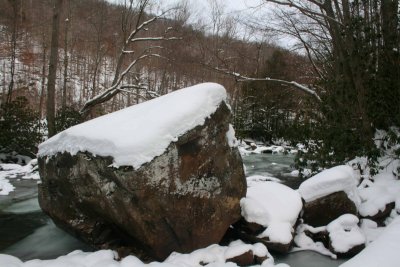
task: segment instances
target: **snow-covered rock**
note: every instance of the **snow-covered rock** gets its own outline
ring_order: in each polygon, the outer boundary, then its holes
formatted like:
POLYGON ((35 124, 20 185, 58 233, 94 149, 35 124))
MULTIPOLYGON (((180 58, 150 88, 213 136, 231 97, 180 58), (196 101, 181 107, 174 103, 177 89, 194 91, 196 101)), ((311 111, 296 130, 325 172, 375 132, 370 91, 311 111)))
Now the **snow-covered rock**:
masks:
POLYGON ((397 217, 382 233, 376 240, 371 243, 363 250, 357 255, 348 261, 339 266, 342 267, 375 267, 379 266, 392 267, 398 267, 400 264, 400 259, 399 255, 400 247, 400 217, 397 217))
POLYGON ((300 224, 296 230, 296 235, 294 240, 296 245, 293 251, 306 250, 312 250, 331 257, 335 259, 338 257, 346 257, 355 255, 365 247, 366 237, 363 231, 358 225, 359 220, 354 214, 345 214, 325 226, 313 227, 306 224, 300 224))
POLYGON ((39 198, 42 209, 51 216, 57 225, 97 247, 107 248, 144 249, 140 252, 157 259, 165 259, 172 251, 187 252, 219 242, 229 226, 240 218, 240 199, 245 196, 246 188, 243 166, 230 123, 231 113, 225 101, 225 88, 215 84, 204 84, 183 89, 147 102, 95 119, 71 128, 48 140, 40 146, 39 160, 42 182, 39 189, 39 198))
POLYGON ((366 237, 358 226, 359 220, 355 215, 351 214, 345 214, 328 224, 326 228, 329 234, 330 242, 330 248, 333 253, 342 256, 352 256, 360 252, 365 246, 366 241, 366 237))
POLYGON ((395 207, 396 202, 400 195, 400 183, 398 179, 390 172, 382 172, 374 177, 374 183, 370 180, 365 179, 358 188, 359 194, 361 198, 361 203, 359 207, 359 212, 362 217, 368 218, 376 221, 382 223, 383 220, 390 215, 391 210, 395 207))
POLYGON ((298 251, 307 250, 311 250, 319 253, 323 255, 329 256, 334 259, 336 259, 337 255, 333 253, 328 249, 329 245, 329 235, 327 229, 326 231, 326 226, 315 227, 305 224, 299 224, 296 230, 296 234, 294 240, 295 246, 292 250, 293 252, 298 251))
POLYGON ((0 163, 0 195, 7 195, 11 192, 16 188, 11 184, 10 179, 32 179, 36 180, 40 179, 37 166, 37 160, 33 159, 28 162, 24 167, 18 164, 0 163))
POLYGON ((353 214, 357 214, 357 207, 361 201, 356 187, 357 181, 353 174, 353 169, 346 165, 342 165, 325 170, 303 182, 300 186, 298 190, 305 202, 304 207, 304 211, 302 217, 306 223, 315 226, 323 226, 328 224, 341 215, 349 213, 353 214))
POLYGON ((269 248, 273 249, 278 247, 278 250, 288 250, 293 240, 294 225, 302 208, 301 198, 298 192, 284 185, 274 182, 261 182, 255 183, 253 179, 253 183, 249 185, 246 198, 242 198, 241 202, 242 215, 245 220, 250 223, 255 223, 266 228, 263 232, 258 235, 258 238, 265 239, 269 248))
POLYGON ((358 205, 360 201, 359 197, 357 193, 357 181, 354 176, 353 169, 349 166, 345 165, 341 165, 325 170, 310 178, 301 184, 298 190, 302 197, 306 202, 309 202, 328 195, 333 193, 342 191, 346 193, 353 202, 358 205))

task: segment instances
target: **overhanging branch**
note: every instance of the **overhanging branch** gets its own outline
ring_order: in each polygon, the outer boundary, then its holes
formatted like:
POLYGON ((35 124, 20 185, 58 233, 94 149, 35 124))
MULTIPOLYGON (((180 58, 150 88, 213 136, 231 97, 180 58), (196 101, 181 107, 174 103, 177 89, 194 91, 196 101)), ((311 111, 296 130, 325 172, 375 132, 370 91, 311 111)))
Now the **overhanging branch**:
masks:
POLYGON ((245 76, 235 72, 233 72, 215 67, 210 67, 214 70, 218 72, 232 77, 238 82, 247 82, 258 81, 273 82, 281 84, 290 86, 300 90, 314 97, 318 102, 322 102, 321 98, 320 97, 315 90, 312 89, 307 86, 294 81, 288 81, 279 79, 275 79, 267 77, 263 78, 253 78, 245 76))

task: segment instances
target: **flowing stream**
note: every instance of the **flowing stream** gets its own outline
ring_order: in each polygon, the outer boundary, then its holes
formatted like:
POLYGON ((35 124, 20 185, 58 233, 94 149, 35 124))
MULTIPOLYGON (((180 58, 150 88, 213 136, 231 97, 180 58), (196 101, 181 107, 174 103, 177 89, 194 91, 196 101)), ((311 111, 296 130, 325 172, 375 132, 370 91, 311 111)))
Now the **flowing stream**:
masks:
MULTIPOLYGON (((15 178, 11 180, 16 189, 7 196, 0 196, 0 253, 9 254, 17 257, 24 261, 37 258, 42 259, 51 259, 68 253, 78 249, 85 251, 93 251, 90 247, 64 232, 56 227, 48 217, 41 210, 37 198, 37 181, 25 180, 15 178)), ((274 154, 255 154, 242 157, 246 168, 246 175, 260 175, 278 178, 285 184, 293 188, 297 188, 302 181, 291 174, 294 156, 290 155, 274 154)), ((276 263, 286 263, 293 267, 338 267, 344 260, 333 260, 327 257, 311 251, 302 251, 285 255, 273 254, 276 263)))

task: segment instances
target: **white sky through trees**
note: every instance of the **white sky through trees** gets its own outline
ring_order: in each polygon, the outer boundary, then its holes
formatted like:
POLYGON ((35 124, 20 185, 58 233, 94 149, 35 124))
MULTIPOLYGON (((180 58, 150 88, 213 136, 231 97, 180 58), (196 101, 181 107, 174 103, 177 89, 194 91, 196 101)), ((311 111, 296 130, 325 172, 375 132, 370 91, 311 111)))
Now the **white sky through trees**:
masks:
MULTIPOLYGON (((270 5, 267 9, 265 8, 266 2, 265 0, 153 0, 150 2, 164 10, 182 3, 188 2, 188 5, 190 14, 189 23, 194 24, 200 22, 211 25, 212 23, 212 2, 216 2, 222 9, 224 17, 230 17, 238 19, 239 22, 237 30, 236 37, 241 38, 250 39, 254 41, 266 41, 274 43, 285 48, 291 49, 296 42, 297 41, 288 36, 264 36, 265 33, 257 32, 259 33, 248 31, 240 21, 247 23, 251 20, 259 21, 257 18, 264 18, 270 16, 271 12, 275 7, 274 5, 270 5), (259 7, 263 4, 263 8, 259 7)), ((122 3, 126 0, 106 0, 112 3, 122 3)))
MULTIPOLYGON (((215 0, 153 0, 153 4, 159 4, 165 7, 170 7, 180 3, 187 2, 190 8, 191 12, 199 15, 205 19, 210 18, 211 9, 210 6, 212 5, 209 3, 215 0)), ((224 7, 224 13, 233 15, 243 13, 245 13, 261 4, 264 1, 260 0, 216 0, 220 4, 224 7)), ((123 3, 124 0, 106 0, 112 3, 123 3)))

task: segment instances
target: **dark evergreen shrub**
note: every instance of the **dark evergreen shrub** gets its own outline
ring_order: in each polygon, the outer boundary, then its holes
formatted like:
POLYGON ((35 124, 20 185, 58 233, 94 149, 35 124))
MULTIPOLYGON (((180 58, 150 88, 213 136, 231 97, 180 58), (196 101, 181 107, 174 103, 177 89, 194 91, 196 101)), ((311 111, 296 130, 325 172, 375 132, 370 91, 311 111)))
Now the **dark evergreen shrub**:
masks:
POLYGON ((81 115, 78 110, 77 110, 72 107, 66 107, 58 110, 56 116, 55 121, 55 125, 56 131, 57 133, 82 122, 83 122, 83 119, 81 115))
POLYGON ((43 138, 42 130, 44 126, 40 121, 39 114, 30 108, 28 104, 28 100, 24 97, 19 97, 9 103, 2 104, 0 110, 0 151, 3 153, 9 153, 16 152, 19 154, 34 157, 37 152, 37 147, 43 138))

